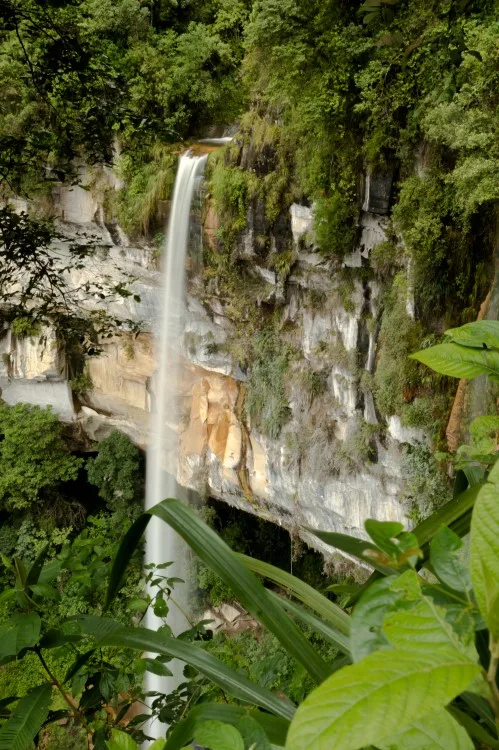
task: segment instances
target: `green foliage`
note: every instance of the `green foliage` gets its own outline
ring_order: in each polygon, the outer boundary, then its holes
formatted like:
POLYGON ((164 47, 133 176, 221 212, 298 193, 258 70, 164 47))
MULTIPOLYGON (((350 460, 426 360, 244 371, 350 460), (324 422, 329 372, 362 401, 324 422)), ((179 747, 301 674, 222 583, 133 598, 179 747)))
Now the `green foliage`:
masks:
POLYGON ((177 160, 176 154, 170 149, 157 144, 151 149, 150 160, 142 161, 127 154, 121 157, 119 164, 119 171, 125 183, 125 187, 119 192, 117 211, 117 217, 121 226, 129 233, 133 235, 139 232, 145 235, 158 225, 158 202, 170 199, 172 194, 177 160))
POLYGON ((14 318, 11 322, 11 330, 13 334, 22 337, 31 337, 40 335, 40 326, 34 322, 31 318, 24 316, 14 318))
POLYGON ((404 467, 407 479, 408 494, 412 501, 411 506, 411 517, 416 521, 420 521, 436 510, 451 498, 451 491, 448 479, 443 468, 437 461, 429 447, 422 443, 418 443, 413 446, 408 447, 404 460, 404 467))
POLYGON ((110 510, 115 511, 120 510, 128 515, 133 514, 134 504, 141 500, 140 494, 141 488, 140 453, 127 436, 117 430, 113 430, 108 437, 100 442, 97 457, 88 460, 86 465, 88 477, 88 481, 98 487, 100 495, 110 510))
MULTIPOLYGON (((207 650, 235 669, 249 676, 251 680, 272 691, 279 691, 287 695, 295 702, 301 702, 312 688, 314 683, 271 633, 260 630, 247 630, 231 635, 222 632, 215 634, 214 638, 206 644, 207 650)), ((325 658, 334 659, 336 653, 334 649, 315 635, 308 633, 309 637, 325 658)))
POLYGON ((210 179, 210 188, 213 198, 213 203, 221 224, 220 233, 224 248, 229 252, 233 249, 233 245, 238 235, 246 226, 246 214, 249 201, 255 194, 256 184, 255 176, 237 167, 224 164, 223 151, 215 156, 210 179))
POLYGON ((355 224, 355 205, 339 192, 335 192, 332 196, 325 199, 319 199, 316 204, 314 225, 317 244, 324 255, 331 255, 341 258, 346 254, 353 251, 355 241, 357 237, 357 228, 355 224))
MULTIPOLYGON (((117 3, 80 0, 75 4, 54 6, 49 16, 33 0, 24 0, 20 3, 7 2, 1 12, 2 44, 0 87, 7 105, 0 118, 0 139, 2 143, 2 178, 14 190, 27 190, 39 187, 45 181, 47 164, 56 171, 57 178, 75 177, 74 157, 83 155, 89 163, 111 163, 116 134, 129 152, 141 156, 148 151, 154 140, 179 141, 211 124, 232 122, 240 110, 246 95, 237 75, 242 56, 242 28, 247 16, 246 3, 238 1, 228 4, 208 0, 177 9, 169 3, 162 3, 149 10, 136 0, 121 0, 117 3)), ((144 217, 134 217, 134 225, 140 224, 144 217)))
POLYGON ((0 433, 2 437, 0 444, 0 501, 7 510, 20 510, 36 506, 50 490, 55 490, 59 482, 75 479, 83 460, 74 457, 66 449, 61 436, 62 425, 49 407, 44 409, 26 404, 19 404, 12 407, 6 405, 0 406, 0 433))
POLYGON ((416 392, 420 384, 420 377, 417 367, 406 358, 420 343, 422 334, 421 325, 412 320, 407 311, 407 279, 400 273, 395 278, 391 292, 385 296, 385 305, 379 338, 379 350, 378 361, 374 379, 375 392, 377 405, 384 415, 401 414, 405 400, 410 400, 412 394, 416 392))
POLYGON ((90 374, 85 371, 74 376, 69 382, 69 384, 73 392, 79 395, 84 393, 93 389, 93 383, 90 374))
MULTIPOLYGON (((499 475, 499 464, 495 464, 490 473, 487 482, 480 492, 476 502, 471 525, 471 576, 473 583, 473 587, 480 610, 487 623, 490 633, 492 658, 497 659, 499 648, 499 550, 498 542, 499 524, 499 514, 497 502, 499 475)), ((497 694, 497 687, 492 684, 492 689, 497 694)))
POLYGON ((31 691, 19 702, 10 719, 0 730, 0 749, 5 750, 23 750, 31 744, 48 715, 52 692, 52 687, 48 681, 31 691))
POLYGON ((256 336, 253 348, 254 352, 251 369, 248 379, 247 411, 254 425, 272 438, 277 438, 283 427, 290 417, 290 411, 288 399, 286 393, 286 376, 292 351, 278 331, 272 328, 268 328, 256 336))
POLYGON ((471 323, 459 328, 446 331, 447 343, 439 344, 411 355, 413 359, 417 359, 438 372, 453 377, 470 379, 486 373, 493 381, 499 380, 499 323, 495 321, 482 321, 475 323, 471 323))

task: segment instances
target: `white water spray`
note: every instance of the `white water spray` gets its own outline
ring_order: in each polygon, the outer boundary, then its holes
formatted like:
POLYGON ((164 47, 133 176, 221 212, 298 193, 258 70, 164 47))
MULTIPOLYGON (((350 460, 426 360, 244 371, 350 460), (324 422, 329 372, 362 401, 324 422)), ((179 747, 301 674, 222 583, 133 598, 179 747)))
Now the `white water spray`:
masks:
MULTIPOLYGON (((156 356, 159 364, 154 383, 155 400, 152 407, 152 433, 147 455, 146 484, 146 509, 167 498, 178 496, 178 486, 174 478, 178 462, 178 438, 177 429, 179 412, 178 404, 180 350, 184 331, 185 309, 185 265, 188 241, 192 199, 202 176, 207 157, 185 153, 180 159, 175 183, 164 256, 164 289, 162 314, 159 334, 156 341, 156 356)), ((185 579, 185 564, 187 560, 187 548, 179 536, 165 522, 153 517, 147 526, 145 563, 174 562, 167 570, 168 575, 185 579)), ((181 680, 181 664, 170 663, 170 667, 174 673, 172 677, 163 677, 146 672, 145 690, 169 694, 181 680)), ((175 635, 190 626, 181 609, 171 602, 167 621, 175 635)), ((164 623, 149 609, 145 619, 145 627, 156 630, 164 623)), ((158 727, 148 727, 150 734, 158 734, 158 727)), ((174 598, 178 595, 180 586, 174 593, 174 598)))

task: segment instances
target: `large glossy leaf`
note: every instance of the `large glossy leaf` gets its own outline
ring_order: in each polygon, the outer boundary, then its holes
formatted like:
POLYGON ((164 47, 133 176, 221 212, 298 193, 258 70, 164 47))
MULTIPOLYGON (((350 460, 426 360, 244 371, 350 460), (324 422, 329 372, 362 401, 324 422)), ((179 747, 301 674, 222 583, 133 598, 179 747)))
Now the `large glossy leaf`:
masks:
POLYGON ((389 647, 388 639, 382 628, 385 618, 390 611, 403 604, 407 607, 407 602, 421 598, 421 592, 417 574, 412 571, 408 571, 401 576, 390 576, 374 582, 362 596, 356 605, 352 613, 350 646, 353 660, 358 661, 374 651, 389 647))
POLYGON ((435 653, 438 649, 454 649, 472 661, 472 663, 477 663, 478 657, 472 645, 465 646, 459 639, 457 634, 446 620, 446 610, 437 606, 431 598, 423 597, 412 608, 406 611, 396 611, 386 614, 383 625, 383 630, 389 642, 396 648, 400 650, 409 650, 414 653, 418 652, 423 655, 430 650, 435 653))
POLYGON ((399 732, 387 740, 377 742, 378 750, 474 750, 474 745, 464 728, 445 710, 440 710, 427 716, 422 720, 399 732))
POLYGON ((480 672, 480 668, 455 648, 438 648, 413 653, 407 649, 378 651, 334 674, 308 696, 298 709, 289 731, 286 747, 291 750, 353 750, 382 742, 395 734, 401 727, 410 725, 444 706, 463 690, 480 672))
POLYGON ((279 595, 274 592, 270 592, 271 596, 287 611, 293 616, 308 626, 316 633, 320 635, 338 648, 345 654, 349 654, 350 648, 349 640, 347 636, 327 623, 320 619, 308 610, 285 597, 279 595))
MULTIPOLYGON (((116 646, 122 648, 129 648, 171 656, 179 659, 194 667, 199 671, 236 698, 264 708, 279 716, 289 719, 294 715, 295 708, 290 701, 278 697, 269 691, 253 683, 241 674, 233 670, 208 652, 188 642, 167 636, 161 632, 157 632, 142 628, 132 628, 118 627, 110 631, 108 635, 99 640, 100 646, 116 646)), ((85 619, 81 625, 85 630, 85 619)))
POLYGON ((44 683, 28 692, 19 702, 13 713, 12 717, 0 728, 0 750, 26 750, 31 747, 34 738, 39 731, 48 715, 52 692, 52 686, 48 683, 44 683))
POLYGON ((481 349, 485 346, 491 348, 499 349, 499 322, 492 320, 484 320, 466 324, 458 328, 450 329, 445 332, 446 336, 454 342, 463 346, 481 349))
POLYGON ((444 527, 437 532, 431 541, 430 546, 430 563, 434 572, 441 582, 453 589, 457 591, 468 591, 471 587, 471 579, 468 569, 464 564, 462 558, 463 543, 460 537, 448 528, 444 527))
POLYGON ((470 550, 472 582, 478 605, 488 625, 491 634, 494 639, 499 639, 499 462, 496 462, 489 475, 488 481, 480 490, 473 513, 471 527, 471 546, 470 550))
POLYGON ((240 706, 205 703, 194 707, 186 718, 175 726, 168 738, 164 750, 180 750, 194 738, 195 728, 198 723, 208 720, 217 720, 238 726, 244 717, 249 716, 261 726, 270 742, 278 746, 284 746, 289 726, 289 722, 282 718, 256 710, 249 710, 240 706))
MULTIPOLYGON (((246 609, 275 635, 290 655, 300 662, 314 679, 320 681, 330 674, 330 668, 308 641, 294 623, 272 599, 261 583, 241 562, 237 556, 219 536, 190 509, 177 500, 167 499, 150 509, 147 513, 154 515, 166 522, 180 535, 200 558, 229 585, 235 596, 246 609)), ((121 570, 127 563, 146 525, 143 514, 127 533, 114 562, 108 596, 108 601, 112 600, 122 574, 121 570)))
POLYGON ((240 733, 236 727, 217 720, 209 720, 201 723, 196 727, 195 734, 195 743, 210 750, 244 750, 244 742, 240 733))
POLYGON ((499 377, 499 352, 494 350, 476 349, 454 343, 443 343, 409 355, 439 373, 453 377, 470 379, 482 374, 486 374, 494 378, 499 377))
POLYGON ((312 587, 286 571, 264 562, 238 553, 237 556, 248 569, 283 587, 320 616, 329 622, 344 634, 348 635, 350 630, 350 617, 340 608, 312 587))

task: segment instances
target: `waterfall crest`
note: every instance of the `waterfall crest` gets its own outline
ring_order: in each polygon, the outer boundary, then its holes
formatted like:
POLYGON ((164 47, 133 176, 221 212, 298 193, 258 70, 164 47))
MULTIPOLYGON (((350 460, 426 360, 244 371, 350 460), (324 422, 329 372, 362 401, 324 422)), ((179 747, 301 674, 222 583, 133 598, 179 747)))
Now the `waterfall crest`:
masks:
MULTIPOLYGON (((146 509, 166 498, 178 496, 178 486, 174 478, 178 461, 178 389, 180 354, 185 318, 185 265, 188 243, 192 200, 202 177, 207 156, 193 156, 188 152, 180 157, 175 183, 163 260, 163 279, 164 291, 160 330, 156 332, 156 359, 159 365, 154 379, 152 413, 152 433, 147 455, 146 482, 146 509)), ((185 542, 166 524, 153 516, 147 528, 145 563, 174 562, 168 570, 168 575, 184 579, 187 554, 185 542)), ((172 677, 163 677, 146 672, 145 691, 158 691, 168 693, 179 684, 182 665, 178 664, 172 677)), ((181 609, 171 603, 167 621, 175 635, 189 626, 181 609)), ((157 630, 164 622, 149 609, 144 622, 147 628, 157 630)), ((148 728, 154 733, 154 728, 148 728)))

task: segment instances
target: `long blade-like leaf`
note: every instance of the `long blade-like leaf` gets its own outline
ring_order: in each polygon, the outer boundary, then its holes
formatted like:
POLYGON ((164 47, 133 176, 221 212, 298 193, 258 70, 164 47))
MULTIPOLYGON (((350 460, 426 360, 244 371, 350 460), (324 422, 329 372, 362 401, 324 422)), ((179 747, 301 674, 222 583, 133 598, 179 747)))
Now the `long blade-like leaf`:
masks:
POLYGON ((20 700, 11 717, 0 729, 0 750, 27 750, 46 719, 48 715, 52 692, 52 685, 47 682, 30 691, 20 700))
POLYGON ((334 628, 329 624, 320 619, 310 611, 292 601, 287 598, 281 596, 274 592, 270 592, 275 601, 277 601, 283 609, 308 626, 315 632, 319 634, 339 649, 345 654, 350 654, 349 639, 345 634, 334 628))
POLYGON ((284 746, 289 726, 289 722, 279 717, 272 716, 256 710, 249 711, 242 707, 210 703, 205 703, 193 708, 186 719, 178 724, 168 738, 164 750, 180 750, 190 743, 194 736, 196 725, 203 721, 212 720, 217 720, 234 725, 246 716, 250 716, 258 722, 263 728, 269 741, 278 746, 284 746))
POLYGON ((316 536, 326 543, 356 558, 374 568, 383 574, 392 574, 393 570, 385 566, 378 564, 377 561, 364 553, 369 551, 380 552, 375 544, 371 542, 340 533, 318 530, 307 526, 307 530, 311 532, 316 536))
POLYGON ((49 544, 44 546, 31 566, 28 572, 26 580, 26 587, 37 583, 46 558, 48 554, 49 548, 49 544))
POLYGON ((492 737, 490 735, 482 726, 468 715, 453 706, 447 707, 447 711, 465 728, 469 735, 479 742, 483 746, 492 750, 499 750, 499 740, 492 737))
POLYGON ((242 563, 238 557, 219 536, 190 509, 178 501, 169 498, 155 506, 149 511, 169 524, 187 543, 202 560, 228 584, 239 602, 257 619, 275 635, 291 656, 301 663, 313 678, 320 682, 330 674, 330 668, 293 622, 273 600, 260 581, 242 563))
MULTIPOLYGON (((116 646, 122 648, 130 648, 164 655, 168 655, 181 660, 192 666, 236 698, 262 707, 271 712, 286 719, 291 719, 295 710, 293 704, 287 700, 281 699, 269 691, 253 683, 245 677, 232 669, 211 654, 192 644, 175 638, 169 637, 160 632, 156 632, 143 628, 132 628, 118 627, 110 632, 107 636, 99 640, 99 646, 116 646)), ((85 631, 85 622, 84 617, 81 622, 85 631)))
POLYGON ((341 632, 348 636, 350 629, 350 616, 332 602, 309 585, 289 573, 269 564, 238 553, 238 557, 248 569, 278 584, 290 592, 307 606, 336 627, 341 632))
POLYGON ((412 531, 416 536, 421 547, 430 541, 431 539, 442 526, 449 526, 468 513, 473 507, 479 491, 483 484, 482 482, 470 488, 451 500, 415 527, 412 531))
POLYGON ((105 604, 104 607, 104 612, 107 610, 118 592, 129 562, 132 556, 139 544, 151 517, 149 513, 144 513, 134 522, 123 538, 118 551, 112 565, 105 604))

